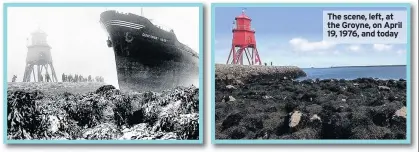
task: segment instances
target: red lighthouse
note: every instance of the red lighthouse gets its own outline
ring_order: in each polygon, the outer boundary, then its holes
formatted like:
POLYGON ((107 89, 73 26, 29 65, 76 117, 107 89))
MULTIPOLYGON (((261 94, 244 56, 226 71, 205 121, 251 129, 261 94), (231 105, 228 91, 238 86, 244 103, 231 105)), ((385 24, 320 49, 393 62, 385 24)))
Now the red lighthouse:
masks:
POLYGON ((234 25, 232 30, 233 34, 232 46, 227 62, 227 64, 238 64, 243 65, 243 58, 245 55, 247 60, 249 64, 250 65, 261 65, 261 60, 259 56, 259 54, 257 50, 255 36, 255 32, 251 27, 251 18, 248 17, 243 10, 241 15, 237 16, 235 19, 234 25))

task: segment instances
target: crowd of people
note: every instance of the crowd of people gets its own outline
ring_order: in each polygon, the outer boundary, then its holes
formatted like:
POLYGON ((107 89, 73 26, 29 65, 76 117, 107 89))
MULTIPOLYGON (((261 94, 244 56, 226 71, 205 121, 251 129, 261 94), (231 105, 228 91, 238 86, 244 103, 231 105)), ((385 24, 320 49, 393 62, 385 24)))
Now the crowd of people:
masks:
POLYGON ((85 77, 81 75, 75 74, 74 76, 70 74, 67 75, 63 73, 62 76, 62 82, 104 82, 104 78, 100 76, 97 76, 94 78, 90 75, 86 77, 85 77))
MULTIPOLYGON (((67 75, 63 73, 62 76, 62 82, 104 82, 104 78, 102 76, 98 76, 94 77, 94 78, 90 75, 86 77, 83 77, 85 76, 75 74, 74 76, 70 74, 68 75, 67 75)), ((46 76, 40 75, 39 74, 38 81, 39 82, 52 82, 50 75, 46 74, 44 75, 46 76)), ((12 82, 16 82, 17 76, 18 75, 13 75, 12 80, 12 82)))

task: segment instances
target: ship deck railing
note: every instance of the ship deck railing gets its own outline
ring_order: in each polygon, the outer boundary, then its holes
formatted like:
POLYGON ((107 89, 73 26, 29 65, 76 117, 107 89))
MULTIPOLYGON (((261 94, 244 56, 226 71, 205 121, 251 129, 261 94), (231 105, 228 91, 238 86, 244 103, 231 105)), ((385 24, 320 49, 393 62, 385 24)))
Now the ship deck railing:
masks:
POLYGON ((198 57, 198 53, 197 53, 190 48, 190 47, 185 44, 182 46, 182 50, 187 52, 193 55, 194 56, 198 57))
POLYGON ((173 29, 168 27, 169 26, 166 26, 155 21, 150 19, 150 22, 157 27, 167 32, 173 32, 173 29))

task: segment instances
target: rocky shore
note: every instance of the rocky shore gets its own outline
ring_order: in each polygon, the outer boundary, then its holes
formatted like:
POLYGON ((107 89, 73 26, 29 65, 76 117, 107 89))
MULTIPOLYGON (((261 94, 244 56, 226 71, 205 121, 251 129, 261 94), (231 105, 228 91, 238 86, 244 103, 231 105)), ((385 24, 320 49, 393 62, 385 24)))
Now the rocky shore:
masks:
POLYGON ((11 140, 51 140, 55 139, 64 140, 145 140, 149 139, 164 140, 179 140, 198 139, 199 135, 199 107, 199 93, 198 88, 193 86, 189 87, 178 87, 158 93, 154 92, 130 92, 124 93, 110 85, 79 83, 9 83, 7 95, 7 137, 11 140))
POLYGON ((353 80, 340 80, 334 79, 297 81, 295 79, 306 74, 296 67, 280 70, 277 66, 276 73, 271 73, 272 67, 266 66, 252 67, 248 70, 244 67, 238 67, 239 71, 232 66, 216 68, 215 85, 215 101, 216 139, 406 139, 406 80, 382 80, 370 78, 360 78, 353 80), (232 71, 240 73, 232 75, 232 71), (250 71, 266 71, 257 73, 250 71))

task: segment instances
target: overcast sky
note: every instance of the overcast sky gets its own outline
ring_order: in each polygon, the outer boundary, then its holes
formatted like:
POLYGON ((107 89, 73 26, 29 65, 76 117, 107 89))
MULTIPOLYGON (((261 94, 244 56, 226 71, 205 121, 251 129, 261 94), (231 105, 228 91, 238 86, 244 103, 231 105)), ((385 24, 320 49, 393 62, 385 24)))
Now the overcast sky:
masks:
MULTIPOLYGON (((17 81, 22 81, 24 72, 27 49, 26 44, 31 32, 35 31, 39 27, 48 34, 48 43, 52 48, 51 52, 54 66, 58 78, 60 82, 62 73, 80 74, 86 76, 90 75, 95 76, 104 76, 105 82, 117 86, 117 79, 114 55, 112 48, 108 48, 106 44, 107 32, 99 25, 100 13, 106 10, 115 10, 124 12, 128 12, 140 15, 142 10, 138 7, 134 8, 121 7, 123 8, 104 8, 97 7, 89 8, 85 7, 79 8, 67 8, 63 7, 57 8, 46 7, 24 8, 8 8, 8 39, 8 80, 11 81, 13 75, 17 75, 17 81)), ((173 29, 179 41, 189 46, 197 52, 199 52, 199 7, 175 7, 171 8, 159 7, 143 7, 143 15, 163 25, 173 29)))

